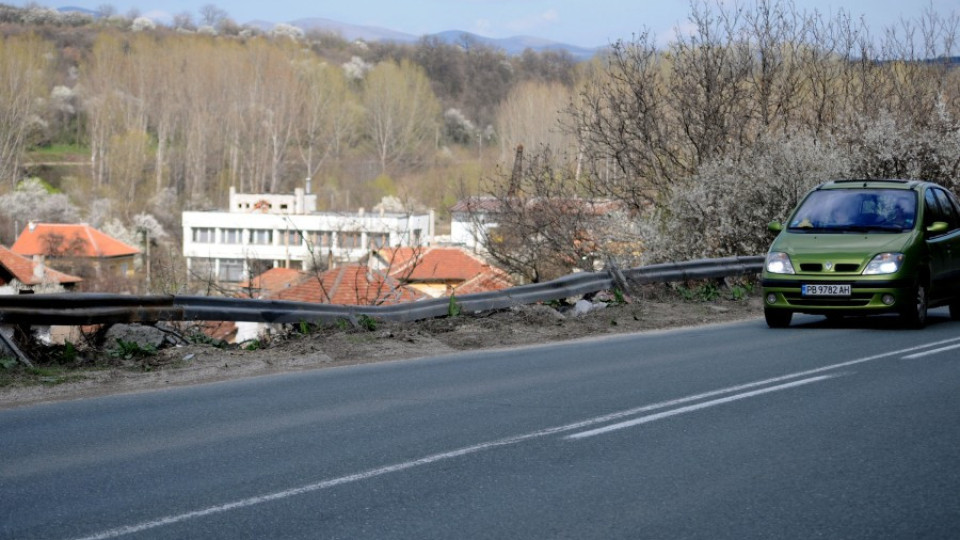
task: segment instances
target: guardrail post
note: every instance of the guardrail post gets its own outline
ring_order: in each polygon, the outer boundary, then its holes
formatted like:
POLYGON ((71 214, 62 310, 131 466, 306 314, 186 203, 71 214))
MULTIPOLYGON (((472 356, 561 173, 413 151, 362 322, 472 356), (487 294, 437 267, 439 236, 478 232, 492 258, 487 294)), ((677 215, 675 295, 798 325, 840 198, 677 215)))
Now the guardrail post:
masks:
POLYGON ((11 325, 0 325, 0 348, 6 352, 13 355, 23 364, 27 367, 33 369, 34 367, 29 358, 16 344, 15 337, 17 331, 23 331, 19 327, 11 325))

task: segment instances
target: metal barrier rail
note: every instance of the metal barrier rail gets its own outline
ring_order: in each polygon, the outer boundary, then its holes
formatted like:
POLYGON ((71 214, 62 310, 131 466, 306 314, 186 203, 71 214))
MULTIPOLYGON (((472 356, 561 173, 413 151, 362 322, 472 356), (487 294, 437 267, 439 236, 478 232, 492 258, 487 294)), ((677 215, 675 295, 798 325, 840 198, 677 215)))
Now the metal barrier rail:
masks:
MULTIPOLYGON (((270 300, 196 296, 168 295, 137 296, 94 293, 64 294, 0 296, 0 325, 77 325, 169 321, 198 321, 205 320, 261 322, 265 323, 334 322, 339 319, 353 319, 362 315, 389 321, 411 321, 448 315, 450 308, 451 298, 440 298, 386 306, 353 306, 270 300)), ((551 301, 614 288, 625 279, 627 285, 717 278, 760 273, 764 256, 750 256, 699 260, 677 263, 660 264, 614 272, 576 273, 543 283, 524 285, 498 291, 458 296, 453 300, 465 314, 506 308, 517 305, 551 301)))

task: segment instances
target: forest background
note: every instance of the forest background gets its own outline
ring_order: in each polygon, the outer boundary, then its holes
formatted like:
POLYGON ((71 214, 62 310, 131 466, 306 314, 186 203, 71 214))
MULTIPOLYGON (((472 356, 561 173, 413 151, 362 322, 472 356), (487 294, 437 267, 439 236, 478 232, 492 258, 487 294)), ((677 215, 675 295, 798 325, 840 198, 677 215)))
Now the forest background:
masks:
POLYGON ((766 222, 784 217, 807 189, 824 180, 841 177, 926 178, 955 190, 960 170, 960 72, 956 52, 960 14, 943 17, 928 9, 894 27, 872 33, 855 14, 808 14, 789 2, 761 0, 746 6, 691 2, 688 31, 663 47, 638 23, 638 33, 581 63, 562 51, 513 55, 467 40, 453 45, 431 37, 414 44, 347 42, 335 34, 309 33, 283 23, 268 32, 235 24, 226 12, 208 4, 196 18, 184 12, 168 27, 103 6, 99 16, 0 5, 0 243, 10 245, 28 221, 86 222, 134 245, 151 244, 152 292, 183 293, 189 289, 180 254, 180 211, 225 208, 228 191, 281 193, 309 185, 325 210, 354 211, 389 199, 404 210, 436 209, 441 232, 456 201, 486 201, 469 209, 498 208, 500 226, 485 239, 492 257, 522 281, 541 281, 580 268, 590 271, 599 261, 626 266, 669 260, 764 253, 768 241, 766 222))

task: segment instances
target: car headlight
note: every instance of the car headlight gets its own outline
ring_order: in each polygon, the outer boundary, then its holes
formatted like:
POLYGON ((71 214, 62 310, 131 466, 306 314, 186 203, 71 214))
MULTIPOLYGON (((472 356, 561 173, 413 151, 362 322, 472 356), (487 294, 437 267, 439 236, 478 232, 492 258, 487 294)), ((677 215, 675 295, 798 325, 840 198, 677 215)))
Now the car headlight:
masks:
POLYGON ((904 260, 904 255, 901 253, 883 253, 874 257, 863 271, 863 275, 872 275, 891 274, 899 271, 904 260))
POLYGON ((794 274, 795 272, 790 259, 786 253, 778 252, 772 252, 767 255, 765 267, 769 273, 778 274, 794 274))

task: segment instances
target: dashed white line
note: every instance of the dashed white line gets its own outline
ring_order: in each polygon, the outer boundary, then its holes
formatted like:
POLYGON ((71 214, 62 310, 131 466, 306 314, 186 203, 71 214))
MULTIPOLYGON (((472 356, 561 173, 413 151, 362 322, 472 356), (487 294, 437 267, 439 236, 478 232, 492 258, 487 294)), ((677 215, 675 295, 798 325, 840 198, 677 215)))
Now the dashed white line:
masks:
POLYGON ((909 355, 902 358, 907 359, 914 359, 937 354, 947 351, 956 349, 960 348, 960 344, 948 346, 909 355))
POLYGON ((784 390, 833 378, 840 375, 824 375, 792 382, 734 395, 641 417, 630 420, 570 435, 564 438, 573 440, 587 438, 647 423, 666 418, 700 410, 760 395, 784 390))
MULTIPOLYGON (((569 436, 570 439, 579 439, 615 429, 619 426, 627 427, 741 399, 820 381, 836 376, 816 376, 818 374, 872 361, 957 342, 960 337, 908 348, 777 377, 670 400, 595 417, 578 422, 532 432, 431 455, 421 458, 272 493, 213 506, 202 509, 99 532, 77 540, 106 540, 207 516, 256 505, 356 482, 425 465, 548 436, 582 429, 650 411, 667 408, 737 392, 741 393, 651 415, 569 436), (783 384, 776 384, 804 377, 808 378, 783 384), (753 391, 741 392, 750 388, 767 387, 753 391)), ((932 354, 937 351, 927 351, 914 356, 932 354)), ((960 348, 959 344, 939 350, 960 348)))

